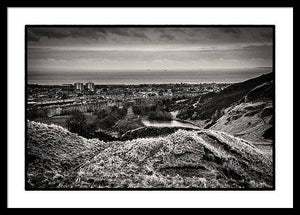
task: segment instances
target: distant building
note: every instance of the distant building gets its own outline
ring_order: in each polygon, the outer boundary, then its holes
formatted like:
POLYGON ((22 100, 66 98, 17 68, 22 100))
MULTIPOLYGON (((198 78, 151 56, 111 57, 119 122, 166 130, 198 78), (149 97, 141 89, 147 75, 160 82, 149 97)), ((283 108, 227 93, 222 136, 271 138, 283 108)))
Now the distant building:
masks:
POLYGON ((84 87, 83 83, 75 83, 74 86, 75 86, 75 90, 82 91, 83 91, 84 87))
POLYGON ((94 91, 95 90, 95 86, 94 83, 90 82, 89 82, 87 83, 86 84, 86 88, 90 91, 94 91))
POLYGON ((71 84, 62 84, 62 87, 70 88, 74 85, 71 84))

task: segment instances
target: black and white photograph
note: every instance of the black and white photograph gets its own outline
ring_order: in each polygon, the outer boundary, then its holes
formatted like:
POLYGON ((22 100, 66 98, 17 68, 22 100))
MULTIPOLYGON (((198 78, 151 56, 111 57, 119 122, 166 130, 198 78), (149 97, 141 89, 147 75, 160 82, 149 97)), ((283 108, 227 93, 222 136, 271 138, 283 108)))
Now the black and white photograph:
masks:
POLYGON ((25 190, 173 190, 275 190, 275 164, 274 159, 275 137, 275 88, 274 55, 275 25, 95 25, 26 25, 25 30, 26 133, 25 152, 25 190))

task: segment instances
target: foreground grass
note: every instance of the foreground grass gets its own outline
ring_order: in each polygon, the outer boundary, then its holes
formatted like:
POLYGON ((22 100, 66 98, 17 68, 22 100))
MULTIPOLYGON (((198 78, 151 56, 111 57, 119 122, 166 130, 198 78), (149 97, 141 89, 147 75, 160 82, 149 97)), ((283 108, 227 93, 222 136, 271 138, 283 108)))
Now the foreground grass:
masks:
POLYGON ((50 187, 57 188, 271 188, 273 183, 272 161, 270 157, 247 141, 232 136, 222 132, 210 130, 196 131, 189 131, 179 130, 164 137, 148 138, 140 138, 128 141, 103 142, 96 140, 89 140, 71 133, 57 126, 41 124, 42 123, 28 122, 28 148, 29 162, 27 175, 28 179, 27 184, 29 188, 41 189, 50 187))

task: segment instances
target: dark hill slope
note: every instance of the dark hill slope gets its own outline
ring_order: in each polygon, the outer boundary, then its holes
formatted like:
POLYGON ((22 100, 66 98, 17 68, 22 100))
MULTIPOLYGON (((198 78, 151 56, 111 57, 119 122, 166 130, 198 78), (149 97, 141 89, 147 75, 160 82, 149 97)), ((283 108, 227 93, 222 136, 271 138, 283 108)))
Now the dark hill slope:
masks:
MULTIPOLYGON (((271 81, 274 80, 274 72, 265 74, 258 77, 242 82, 233 84, 229 86, 223 90, 217 93, 209 93, 205 95, 199 97, 197 103, 192 104, 188 104, 187 108, 184 108, 177 116, 178 118, 183 119, 197 120, 198 119, 203 120, 218 119, 222 114, 222 110, 226 109, 235 103, 241 100, 252 90, 258 86, 271 81)), ((248 96, 252 98, 256 96, 256 93, 260 93, 258 90, 251 95, 248 96)), ((263 95, 263 94, 259 96, 264 96, 271 97, 271 94, 263 95)))
POLYGON ((211 129, 223 131, 232 135, 241 137, 248 140, 256 142, 260 142, 271 143, 274 139, 274 130, 273 101, 272 96, 274 95, 273 86, 273 82, 269 81, 258 86, 253 89, 249 92, 238 102, 229 107, 223 111, 223 115, 212 124, 211 129))
POLYGON ((164 137, 150 138, 144 138, 127 141, 119 141, 107 143, 95 140, 89 140, 71 133, 57 126, 52 126, 28 121, 28 140, 27 145, 28 155, 28 187, 33 189, 54 188, 160 188, 271 188, 273 183, 272 158, 248 142, 219 131, 208 130, 196 131, 188 131, 180 130, 164 137))
POLYGON ((199 98, 197 102, 180 112, 179 117, 188 119, 197 123, 197 120, 205 120, 204 128, 222 131, 245 139, 260 144, 270 144, 274 139, 274 109, 273 105, 274 99, 274 73, 269 73, 244 82, 233 84, 218 93, 213 93, 205 95, 199 98))

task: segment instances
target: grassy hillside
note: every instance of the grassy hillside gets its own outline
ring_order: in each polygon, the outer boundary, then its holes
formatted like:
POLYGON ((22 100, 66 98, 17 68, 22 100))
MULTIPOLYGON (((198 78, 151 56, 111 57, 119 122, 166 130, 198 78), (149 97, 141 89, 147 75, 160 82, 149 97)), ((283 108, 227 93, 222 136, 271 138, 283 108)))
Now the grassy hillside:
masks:
POLYGON ((138 138, 149 137, 153 137, 166 136, 175 132, 178 130, 182 129, 183 130, 196 130, 191 128, 175 127, 161 127, 143 126, 145 127, 140 127, 136 129, 130 130, 125 133, 121 136, 121 140, 130 140, 138 138))
POLYGON ((273 126, 273 118, 272 114, 273 110, 272 103, 268 102, 258 102, 252 103, 242 103, 229 108, 226 110, 224 115, 219 119, 216 122, 211 128, 212 129, 226 132, 245 139, 257 142, 269 142, 271 143, 274 137, 274 132, 273 134, 269 133, 273 126))
POLYGON ((183 110, 176 116, 179 118, 188 119, 195 123, 198 121, 202 122, 204 128, 222 131, 255 142, 271 143, 274 139, 274 118, 273 114, 274 90, 274 80, 273 73, 268 73, 253 79, 248 80, 240 83, 233 84, 222 91, 218 93, 213 93, 207 94, 191 101, 194 105, 189 104, 187 108, 182 108, 183 110))
MULTIPOLYGON (((200 98, 195 98, 191 101, 187 102, 181 109, 183 110, 177 115, 178 118, 185 119, 190 119, 195 120, 199 119, 204 120, 209 120, 213 118, 217 119, 222 115, 221 112, 235 103, 243 99, 247 94, 258 86, 270 81, 274 80, 274 73, 270 73, 242 82, 233 84, 218 93, 211 93, 198 97, 200 98)), ((266 98, 263 96, 272 97, 272 90, 271 94, 261 95, 258 89, 257 91, 253 91, 253 94, 249 95, 249 99, 253 99, 266 98)))
POLYGON ((27 175, 28 179, 26 185, 29 188, 48 188, 67 187, 72 186, 73 181, 77 175, 75 170, 84 162, 90 159, 110 144, 94 139, 86 139, 70 132, 62 127, 55 125, 49 125, 32 121, 27 123, 28 129, 27 138, 28 136, 27 145, 28 158, 27 175))
POLYGON ((223 115, 213 123, 213 125, 209 128, 222 131, 253 141, 258 142, 271 142, 274 138, 274 134, 273 97, 273 81, 269 81, 257 86, 246 94, 241 100, 223 111, 223 115))
POLYGON ((179 130, 163 137, 149 138, 141 138, 125 141, 106 142, 86 139, 71 133, 61 127, 28 121, 28 140, 27 144, 28 156, 27 187, 35 189, 52 188, 179 188, 271 188, 273 183, 272 160, 270 156, 257 148, 247 141, 240 139, 219 131, 208 130, 196 131, 189 131, 179 130))

